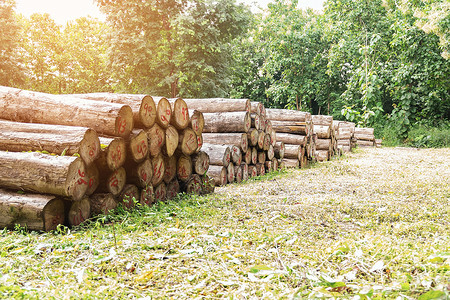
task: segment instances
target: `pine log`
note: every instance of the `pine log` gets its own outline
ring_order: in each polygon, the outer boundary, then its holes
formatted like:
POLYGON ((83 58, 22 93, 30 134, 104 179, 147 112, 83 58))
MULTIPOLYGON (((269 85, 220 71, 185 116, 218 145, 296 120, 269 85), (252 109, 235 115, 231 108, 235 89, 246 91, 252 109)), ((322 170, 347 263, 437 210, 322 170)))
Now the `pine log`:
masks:
POLYGON ((267 158, 268 160, 272 160, 273 159, 275 155, 274 148, 272 145, 269 145, 269 149, 266 152, 267 158))
POLYGON ((172 110, 171 105, 168 99, 164 97, 153 97, 156 107, 156 123, 162 127, 163 129, 167 128, 171 121, 172 115, 172 110))
POLYGON ((273 121, 288 121, 301 122, 305 122, 308 124, 312 122, 311 114, 307 112, 297 111, 298 110, 278 109, 266 109, 266 118, 272 121, 272 125, 274 125, 273 121))
POLYGON ((147 128, 151 127, 155 123, 156 113, 156 108, 155 103, 152 97, 148 95, 128 94, 104 93, 88 93, 86 94, 80 94, 62 95, 60 96, 68 97, 83 98, 83 99, 100 101, 112 103, 123 104, 130 106, 133 112, 133 116, 135 127, 142 128, 147 128))
POLYGON ((259 151, 257 157, 257 165, 258 163, 260 164, 264 164, 266 160, 266 152, 264 151, 259 151))
POLYGON ((99 215, 106 215, 108 214, 117 207, 117 203, 114 197, 111 193, 96 193, 98 194, 94 194, 89 197, 91 214, 92 216, 99 215))
POLYGON ((163 180, 165 173, 165 165, 164 158, 162 154, 159 154, 159 155, 153 158, 152 157, 153 174, 151 184, 155 187, 160 184, 163 180))
POLYGON ((249 178, 255 177, 258 176, 257 168, 256 165, 248 165, 248 174, 249 178))
POLYGON ((251 146, 256 146, 258 142, 259 133, 257 129, 253 128, 252 128, 248 131, 247 135, 248 139, 248 145, 251 146))
POLYGON ((230 163, 227 168, 227 182, 230 184, 234 182, 235 180, 234 164, 232 163, 230 163))
POLYGON ((331 128, 330 126, 320 125, 315 125, 314 124, 313 129, 319 139, 330 139, 331 137, 331 128))
POLYGON ((308 127, 306 122, 285 121, 271 120, 272 124, 272 128, 277 132, 284 133, 291 133, 295 134, 308 135, 309 132, 308 127))
POLYGON ((374 128, 362 128, 356 127, 354 133, 356 135, 360 134, 363 135, 374 135, 374 128))
POLYGON ((209 157, 207 153, 203 151, 200 151, 200 152, 192 156, 193 170, 196 174, 202 175, 206 174, 207 171, 209 167, 210 162, 209 157))
POLYGON ((56 125, 14 122, 5 120, 0 120, 0 150, 17 152, 28 151, 45 151, 59 155, 66 155, 70 156, 76 153, 83 159, 86 165, 90 165, 98 156, 100 152, 100 142, 97 133, 92 129, 81 127, 56 125))
POLYGON ((239 147, 233 145, 232 147, 231 145, 231 160, 234 164, 238 164, 240 165, 242 161, 242 153, 239 147))
POLYGON ((207 175, 213 178, 217 186, 222 186, 227 184, 227 167, 223 166, 215 165, 210 165, 210 166, 207 172, 207 175))
POLYGON ((100 174, 96 164, 91 164, 90 166, 86 167, 86 171, 85 173, 86 179, 84 179, 88 182, 88 186, 85 195, 88 196, 92 195, 97 189, 100 183, 100 174))
POLYGON ((100 183, 96 191, 98 193, 110 193, 114 195, 114 196, 118 196, 122 191, 126 183, 126 172, 124 167, 120 167, 120 168, 114 171, 108 171, 102 172, 100 169, 100 174, 103 174, 100 178, 100 183))
POLYGON ((163 178, 164 182, 167 184, 168 184, 176 177, 177 167, 177 162, 178 158, 174 155, 170 157, 164 156, 165 172, 163 178))
POLYGON ((301 146, 299 145, 285 144, 285 147, 284 158, 301 160, 301 146))
POLYGON ((162 181, 159 185, 154 188, 155 201, 157 202, 166 201, 167 199, 167 187, 165 183, 163 182, 162 181))
POLYGON ((284 157, 285 149, 285 143, 283 142, 277 141, 276 146, 275 144, 274 149, 275 157, 281 159, 285 158, 284 157))
POLYGON ((324 115, 312 115, 312 123, 315 125, 320 125, 327 126, 331 128, 332 128, 333 122, 333 118, 332 116, 324 115))
POLYGON ((187 181, 192 173, 193 166, 191 157, 189 156, 184 155, 180 155, 177 162, 177 178, 181 181, 183 182, 187 181))
POLYGON ((234 168, 235 182, 240 183, 242 182, 242 179, 243 177, 241 165, 235 165, 234 168))
POLYGON ((6 227, 12 229, 18 224, 30 230, 48 231, 55 230, 57 226, 65 223, 64 202, 59 198, 52 195, 28 194, 18 193, 0 188, 0 228, 6 227))
POLYGON ((106 137, 100 137, 101 148, 101 152, 95 163, 96 163, 100 171, 101 171, 106 167, 111 170, 115 170, 123 166, 126 160, 126 144, 124 139, 119 137, 112 138, 106 137))
POLYGON ((298 159, 293 159, 283 158, 282 162, 283 166, 283 168, 298 168, 300 166, 299 161, 298 159))
POLYGON ((354 138, 358 140, 358 141, 362 140, 367 141, 374 142, 375 138, 373 134, 369 134, 361 133, 355 131, 354 136, 354 138))
POLYGON ((302 145, 306 145, 306 140, 307 142, 306 136, 294 134, 284 133, 277 133, 277 142, 283 142, 286 144, 302 145))
POLYGON ((205 125, 203 132, 206 133, 231 132, 229 133, 238 132, 245 133, 249 131, 251 124, 251 120, 249 112, 221 112, 219 113, 204 113, 205 125))
POLYGON ((128 136, 133 128, 134 124, 133 119, 133 114, 131 108, 127 105, 94 101, 71 97, 62 97, 55 95, 40 93, 5 87, 0 87, 0 118, 19 122, 32 123, 38 123, 86 127, 94 129, 98 134, 102 134, 116 136, 128 136))
POLYGON ((344 128, 338 128, 338 131, 336 137, 337 140, 350 140, 352 138, 353 134, 351 130, 351 128, 347 127, 348 128, 342 127, 344 128))
POLYGON ((251 164, 253 164, 253 165, 257 163, 257 161, 258 151, 256 147, 252 147, 251 150, 252 151, 251 164))
POLYGON ((144 188, 152 183, 153 175, 153 167, 151 159, 147 158, 147 159, 140 163, 134 163, 126 164, 127 182, 135 185, 141 188, 144 188))
POLYGON ((190 116, 190 128, 193 129, 197 136, 202 134, 205 123, 204 117, 202 112, 198 110, 193 110, 190 116))
POLYGON ((205 143, 202 148, 202 150, 208 154, 210 161, 210 165, 214 165, 223 166, 227 167, 231 160, 231 147, 227 145, 209 144, 205 143))
POLYGON ((198 145, 197 135, 195 134, 194 130, 190 128, 186 128, 180 133, 178 142, 177 144, 182 153, 189 156, 193 154, 197 151, 198 145))
POLYGON ((233 145, 238 147, 244 152, 248 151, 248 135, 245 133, 203 133, 203 142, 205 143, 212 144, 233 145))
MULTIPOLYGON (((169 157, 173 155, 179 144, 179 140, 183 139, 183 137, 179 135, 178 131, 174 126, 168 125, 168 126, 165 130, 165 147, 163 147, 165 155, 169 156, 169 157)), ((195 145, 197 145, 197 141, 195 138, 195 145)), ((190 129, 185 129, 188 130, 192 130, 190 129)))
POLYGON ((316 142, 316 150, 326 150, 330 152, 332 151, 332 146, 331 139, 322 139, 318 138, 316 142))
POLYGON ((165 140, 166 136, 165 131, 162 127, 157 124, 154 124, 151 128, 146 131, 148 139, 149 151, 150 156, 154 157, 160 154, 163 146, 165 145, 165 140))
POLYGON ((263 130, 262 127, 262 116, 261 116, 257 114, 251 114, 251 128, 255 128, 257 130, 263 130))
POLYGON ((137 186, 136 186, 132 184, 126 184, 118 198, 118 203, 123 205, 122 206, 126 209, 130 209, 134 208, 136 203, 141 200, 140 199, 140 192, 137 186))
POLYGON ((265 139, 266 137, 266 133, 262 130, 258 130, 258 137, 257 148, 261 150, 264 148, 265 139))
POLYGON ((236 99, 214 98, 208 98, 204 99, 184 99, 189 109, 201 111, 203 113, 231 112, 250 112, 251 106, 250 100, 246 99, 236 99))
POLYGON ((145 205, 150 206, 154 204, 155 203, 154 190, 152 185, 149 185, 142 189, 140 195, 140 199, 139 201, 141 205, 145 205))
POLYGON ((167 200, 170 200, 175 198, 180 192, 180 186, 179 182, 176 178, 168 183, 167 182, 166 189, 166 196, 167 200))
POLYGON ((29 191, 38 193, 59 195, 72 198, 74 200, 80 200, 84 196, 88 186, 86 179, 86 168, 82 159, 78 157, 68 156, 55 156, 32 152, 8 152, 0 151, 0 187, 29 191))
POLYGON ((271 135, 266 133, 264 137, 263 146, 262 150, 263 149, 265 151, 269 150, 269 148, 271 145, 271 135))
POLYGON ((251 164, 252 160, 252 152, 250 148, 249 151, 247 151, 244 155, 243 159, 243 163, 245 162, 247 164, 251 164))
POLYGON ((185 129, 189 124, 190 122, 189 117, 190 117, 187 103, 183 99, 179 98, 175 98, 177 99, 169 99, 170 104, 171 102, 171 106, 172 114, 170 123, 176 128, 176 129, 181 130, 185 129))
POLYGON ((260 130, 266 131, 266 125, 267 125, 266 121, 267 121, 266 117, 263 115, 261 115, 260 118, 261 125, 260 126, 260 130))
POLYGON ((129 152, 128 152, 130 157, 136 162, 141 162, 147 157, 149 152, 148 139, 147 133, 143 130, 135 130, 131 133, 128 145, 129 152))
POLYGON ((357 140, 356 145, 360 147, 373 147, 375 146, 374 141, 362 140, 357 140))
POLYGON ((77 226, 84 222, 85 221, 90 218, 91 214, 90 203, 88 196, 78 201, 71 202, 69 203, 70 207, 67 215, 67 219, 68 221, 70 226, 77 226))

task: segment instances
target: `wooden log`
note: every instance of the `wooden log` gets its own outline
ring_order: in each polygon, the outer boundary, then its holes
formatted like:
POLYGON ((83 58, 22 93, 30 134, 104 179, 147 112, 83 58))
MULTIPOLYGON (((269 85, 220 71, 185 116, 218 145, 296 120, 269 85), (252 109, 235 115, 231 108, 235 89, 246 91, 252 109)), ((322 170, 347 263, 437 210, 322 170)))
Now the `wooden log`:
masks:
POLYGON ((247 181, 249 178, 248 165, 247 163, 243 163, 240 165, 242 172, 242 181, 247 181))
POLYGON ((165 165, 164 158, 162 154, 159 154, 159 155, 155 157, 151 160, 153 168, 153 174, 151 184, 155 187, 160 184, 163 180, 165 173, 165 165))
POLYGON ((251 101, 251 108, 250 112, 253 113, 264 116, 266 116, 266 111, 264 105, 260 102, 255 101, 251 101))
POLYGON ((279 163, 278 159, 274 158, 272 159, 272 163, 274 171, 278 170, 279 168, 279 163))
POLYGON ((180 186, 179 182, 176 178, 168 183, 167 182, 166 189, 166 199, 169 200, 174 199, 180 192, 180 186))
POLYGON ((89 93, 85 94, 81 94, 61 95, 59 96, 67 97, 84 98, 82 99, 101 101, 112 103, 123 104, 130 106, 133 112, 133 116, 135 127, 142 128, 150 128, 155 123, 156 113, 156 108, 155 103, 152 97, 148 95, 128 94, 106 93, 89 93))
POLYGON ((374 141, 362 140, 357 140, 356 145, 359 147, 373 147, 375 146, 374 141))
POLYGON ((243 177, 241 165, 239 164, 240 165, 235 165, 234 168, 235 182, 240 183, 242 182, 242 179, 243 177))
POLYGON ((204 117, 202 112, 198 110, 193 110, 190 116, 190 123, 189 127, 195 132, 197 136, 202 134, 205 123, 204 117))
POLYGON ((354 133, 355 136, 360 135, 374 135, 374 128, 362 128, 356 127, 354 133))
POLYGON ((308 135, 309 131, 308 128, 309 128, 306 122, 289 121, 285 121, 271 120, 273 130, 277 132, 284 133, 291 133, 295 134, 308 135))
POLYGON ((222 186, 227 184, 227 167, 223 166, 215 165, 210 165, 210 166, 207 172, 207 175, 214 179, 216 185, 218 186, 222 186))
POLYGON ((258 152, 257 147, 252 147, 251 150, 252 151, 251 164, 253 164, 253 165, 257 163, 258 157, 257 159, 258 155, 258 152))
POLYGON ((88 167, 98 156, 100 152, 100 142, 97 133, 92 129, 82 127, 42 124, 13 122, 5 120, 0 120, 0 150, 17 152, 28 151, 45 151, 59 155, 66 155, 70 156, 78 153, 88 167))
POLYGON ((351 130, 351 128, 346 127, 348 128, 343 127, 345 128, 338 128, 337 134, 336 137, 337 140, 350 140, 352 138, 353 134, 351 130))
POLYGON ((302 145, 306 145, 307 138, 306 137, 306 136, 294 134, 284 133, 277 133, 277 142, 283 142, 286 144, 302 145))
POLYGON ((109 170, 115 170, 123 166, 126 160, 127 147, 124 139, 119 137, 112 138, 106 137, 100 137, 101 148, 101 152, 95 163, 96 163, 100 170, 103 170, 105 165, 109 170))
POLYGON ((209 157, 207 153, 203 151, 200 151, 200 152, 192 156, 193 171, 197 174, 202 175, 206 174, 207 171, 209 167, 210 162, 209 157))
POLYGON ((148 137, 146 131, 142 130, 134 130, 131 134, 128 142, 129 156, 130 157, 136 162, 141 162, 148 157, 149 150, 148 141, 148 137))
POLYGON ((189 118, 190 117, 187 103, 181 98, 178 98, 174 99, 168 99, 171 104, 172 114, 170 123, 177 129, 182 130, 189 126, 190 121, 189 118))
MULTIPOLYGON (((174 126, 168 125, 168 126, 165 130, 165 147, 163 147, 164 151, 163 153, 168 156, 172 156, 175 152, 175 150, 179 147, 179 143, 181 139, 185 139, 183 137, 179 135, 178 131, 174 126)), ((197 141, 194 137, 195 147, 197 147, 197 141)))
POLYGON ((149 185, 142 189, 140 195, 140 199, 139 201, 141 205, 145 205, 149 206, 153 205, 156 201, 155 200, 154 194, 154 190, 152 185, 149 185))
POLYGON ((275 157, 279 159, 283 159, 284 158, 285 148, 285 143, 283 142, 277 141, 277 142, 274 147, 274 149, 275 157))
POLYGON ((203 133, 203 141, 204 143, 213 144, 217 144, 228 145, 233 146, 233 145, 238 147, 244 152, 248 151, 248 135, 245 133, 203 133))
POLYGON ((297 111, 298 110, 278 109, 266 109, 266 118, 272 121, 272 125, 274 125, 274 121, 287 121, 302 122, 311 123, 312 121, 311 114, 307 112, 297 111))
POLYGON ((266 173, 269 173, 273 171, 273 164, 271 160, 268 160, 267 162, 266 160, 264 164, 265 166, 266 173))
POLYGON ((107 215, 117 207, 117 203, 114 196, 110 193, 96 193, 98 194, 94 194, 89 197, 91 214, 92 216, 99 215, 107 215))
POLYGON ((86 168, 82 159, 78 157, 68 156, 55 156, 33 152, 8 152, 0 151, 0 186, 2 187, 40 193, 58 195, 72 198, 74 200, 79 200, 83 198, 88 186, 86 179, 86 168))
POLYGON ((197 135, 197 139, 198 143, 197 151, 195 152, 199 152, 202 149, 203 145, 203 134, 199 135, 197 135))
POLYGON ((266 151, 266 155, 268 160, 272 160, 273 159, 275 155, 274 148, 272 145, 269 145, 269 149, 266 151))
POLYGON ((208 154, 210 161, 210 165, 214 165, 223 166, 227 167, 231 160, 231 147, 227 145, 207 144, 205 143, 202 148, 204 152, 208 154))
POLYGON ((299 161, 298 159, 293 159, 283 158, 282 162, 283 166, 283 168, 298 168, 300 166, 299 161))
POLYGON ((205 125, 203 131, 205 133, 215 133, 224 132, 234 133, 238 132, 245 133, 250 129, 251 125, 251 120, 249 112, 221 112, 219 113, 204 113, 205 125))
POLYGON ((202 191, 202 181, 199 175, 197 174, 191 174, 191 175, 187 181, 181 184, 183 185, 182 190, 186 192, 188 194, 195 194, 200 195, 202 191))
POLYGON ((91 214, 90 204, 89 197, 86 197, 78 201, 69 202, 70 207, 67 215, 67 219, 70 226, 77 226, 79 225, 85 221, 90 218, 91 214))
POLYGON ((57 226, 65 223, 64 202, 56 196, 50 195, 33 194, 29 193, 25 194, 21 193, 21 194, 0 188, 0 228, 8 228, 13 229, 17 224, 30 230, 48 231, 55 230, 57 226))
POLYGON ((261 116, 257 114, 251 114, 251 128, 255 128, 257 130, 262 130, 262 116, 261 116))
POLYGON ((258 142, 259 133, 257 129, 253 128, 252 128, 248 131, 247 135, 248 139, 248 145, 251 146, 256 146, 258 142))
POLYGON ((249 151, 246 152, 243 157, 243 162, 245 162, 247 164, 251 164, 252 160, 252 152, 250 148, 249 151))
POLYGON ((266 133, 262 130, 258 130, 258 137, 257 148, 261 150, 264 148, 265 139, 266 137, 266 133))
POLYGON ((301 160, 301 146, 299 145, 285 144, 285 147, 284 158, 301 160))
POLYGON ((255 177, 258 176, 258 173, 256 165, 248 165, 248 174, 249 178, 255 177))
POLYGON ((177 144, 182 153, 189 156, 193 154, 197 151, 198 145, 197 135, 195 134, 194 130, 190 128, 186 128, 180 133, 178 142, 177 144))
POLYGON ((154 124, 151 128, 146 131, 148 139, 149 151, 150 156, 154 157, 160 154, 165 143, 166 134, 164 129, 160 126, 158 124, 154 124))
POLYGON ((242 161, 242 153, 240 148, 236 146, 232 145, 234 146, 231 146, 231 162, 235 164, 239 164, 240 165, 242 161))
POLYGON ((94 129, 98 134, 102 134, 125 137, 129 135, 134 125, 132 109, 127 105, 94 101, 71 97, 62 97, 55 95, 40 93, 5 87, 0 87, 0 118, 19 122, 32 123, 38 123, 86 127, 94 129))
POLYGON ((215 182, 213 178, 207 175, 202 175, 204 176, 201 176, 202 185, 202 189, 201 194, 203 195, 210 194, 214 193, 215 187, 215 182))
POLYGON ((100 174, 96 164, 91 164, 90 166, 86 167, 86 173, 85 171, 86 180, 88 184, 88 186, 86 190, 85 195, 88 196, 92 195, 97 189, 100 183, 100 174))
POLYGON ((167 128, 171 121, 172 115, 172 110, 171 105, 168 99, 164 97, 153 97, 156 107, 156 123, 163 128, 167 128))
POLYGON ((322 139, 318 138, 316 142, 316 150, 326 150, 330 152, 332 151, 332 146, 331 139, 322 139))
POLYGON ((332 116, 324 115, 312 115, 312 123, 315 125, 320 125, 327 126, 331 128, 332 128, 333 121, 333 117, 332 116))
POLYGON ((233 112, 250 112, 251 106, 250 100, 246 99, 236 99, 214 98, 208 98, 204 99, 184 99, 189 109, 201 111, 203 113, 233 112))
POLYGON ((232 163, 230 163, 227 168, 227 182, 230 184, 234 182, 235 180, 234 164, 232 163))
POLYGON ((188 180, 190 177, 192 173, 193 167, 193 165, 191 157, 183 154, 178 158, 177 165, 177 177, 180 181, 184 182, 188 180))
POLYGON ((315 125, 314 124, 313 129, 319 139, 330 139, 331 137, 331 128, 330 126, 320 125, 315 125))
POLYGON ((126 172, 124 167, 120 167, 118 170, 112 171, 107 170, 103 172, 99 170, 102 175, 100 178, 100 183, 96 191, 98 193, 110 193, 114 195, 114 196, 118 196, 122 191, 126 183, 126 172))
POLYGON ((140 192, 137 186, 132 184, 126 184, 119 196, 118 199, 118 203, 123 205, 122 206, 126 209, 130 209, 134 208, 136 203, 140 202, 140 192))
POLYGON ((154 188, 155 192, 154 193, 156 202, 166 201, 167 199, 167 187, 165 183, 163 182, 162 181, 159 185, 154 188))
POLYGON ((270 137, 271 145, 274 146, 275 146, 275 145, 277 141, 277 135, 276 131, 272 129, 269 133, 270 137))
POLYGON ((163 177, 163 181, 167 184, 168 184, 176 177, 177 171, 177 162, 178 158, 174 155, 170 157, 164 156, 165 172, 163 177))
POLYGON ((316 150, 316 155, 315 153, 316 159, 316 160, 320 162, 329 160, 330 156, 330 154, 328 150, 316 150))
POLYGON ((375 145, 377 148, 381 148, 382 146, 382 139, 375 139, 375 145))
POLYGON ((366 141, 374 142, 375 140, 375 138, 373 134, 369 134, 359 133, 355 132, 353 137, 359 141, 363 140, 366 141))
POLYGON ((259 151, 257 157, 257 165, 258 163, 260 164, 264 164, 266 160, 266 152, 264 151, 259 151))
POLYGON ((262 150, 267 151, 271 145, 271 135, 266 133, 264 136, 263 146, 262 150))
POLYGON ((257 174, 259 176, 264 176, 266 172, 265 171, 265 164, 263 163, 258 163, 254 166, 256 166, 257 174))
POLYGON ((147 159, 140 163, 131 163, 126 165, 127 181, 129 183, 131 183, 141 188, 144 188, 152 183, 153 177, 153 165, 151 159, 147 158, 147 159))

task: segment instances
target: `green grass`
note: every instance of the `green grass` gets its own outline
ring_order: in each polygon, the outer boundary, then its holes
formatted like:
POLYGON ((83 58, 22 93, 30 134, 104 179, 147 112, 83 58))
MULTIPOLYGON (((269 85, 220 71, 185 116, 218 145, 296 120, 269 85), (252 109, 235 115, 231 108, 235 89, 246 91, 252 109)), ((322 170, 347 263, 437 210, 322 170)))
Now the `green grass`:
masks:
POLYGON ((241 299, 245 298, 278 299, 330 298, 349 299, 356 297, 360 299, 447 299, 450 292, 450 210, 448 204, 450 196, 449 149, 427 149, 423 150, 383 148, 360 150, 333 161, 317 164, 308 169, 277 172, 244 183, 218 188, 215 194, 204 196, 180 195, 177 199, 132 211, 116 210, 111 216, 101 216, 72 229, 61 227, 56 232, 44 233, 28 232, 22 228, 0 231, 0 298, 27 299, 121 299, 125 298, 200 299, 241 299))

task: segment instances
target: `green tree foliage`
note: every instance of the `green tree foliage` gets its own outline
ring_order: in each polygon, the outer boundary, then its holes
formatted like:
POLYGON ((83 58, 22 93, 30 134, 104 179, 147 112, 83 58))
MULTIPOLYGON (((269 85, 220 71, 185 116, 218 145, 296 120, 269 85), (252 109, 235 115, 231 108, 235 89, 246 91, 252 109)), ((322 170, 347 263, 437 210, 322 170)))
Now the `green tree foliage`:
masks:
POLYGON ((111 37, 111 65, 117 79, 115 89, 121 91, 148 93, 170 96, 193 96, 200 97, 225 95, 230 84, 230 67, 232 63, 231 41, 245 32, 251 16, 249 11, 245 6, 235 4, 234 0, 201 0, 193 1, 177 0, 157 1, 153 0, 145 1, 128 1, 97 0, 101 10, 107 15, 107 19, 113 30, 111 37))
POLYGON ((11 85, 20 83, 24 80, 23 73, 20 63, 20 56, 18 55, 19 45, 19 41, 17 38, 20 30, 20 26, 14 14, 15 0, 0 0, 0 85, 11 85))

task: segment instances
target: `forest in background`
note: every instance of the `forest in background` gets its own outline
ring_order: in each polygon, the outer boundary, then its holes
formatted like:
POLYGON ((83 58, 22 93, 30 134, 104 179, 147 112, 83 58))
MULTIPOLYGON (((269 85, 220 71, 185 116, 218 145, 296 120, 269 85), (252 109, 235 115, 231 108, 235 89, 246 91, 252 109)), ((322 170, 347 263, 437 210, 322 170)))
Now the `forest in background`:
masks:
POLYGON ((299 9, 296 1, 274 0, 263 13, 253 14, 248 7, 233 0, 147 0, 96 0, 97 5, 106 16, 106 22, 91 18, 81 18, 60 26, 46 14, 34 14, 28 18, 16 13, 14 0, 0 0, 0 85, 51 93, 119 92, 147 94, 172 97, 222 97, 247 98, 262 102, 268 107, 292 108, 319 114, 331 114, 337 119, 347 119, 365 126, 375 127, 377 136, 400 141, 408 138, 408 134, 419 126, 442 128, 450 133, 450 2, 443 0, 412 0, 408 1, 380 0, 326 0, 323 12, 299 9))

